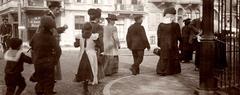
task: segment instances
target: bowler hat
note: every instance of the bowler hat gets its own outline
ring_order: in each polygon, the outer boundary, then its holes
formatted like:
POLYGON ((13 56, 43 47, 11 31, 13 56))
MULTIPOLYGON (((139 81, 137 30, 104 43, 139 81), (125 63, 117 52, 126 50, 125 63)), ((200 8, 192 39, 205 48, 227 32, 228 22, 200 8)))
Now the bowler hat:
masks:
POLYGON ((108 14, 108 17, 105 19, 116 20, 117 20, 117 16, 113 14, 108 14))
POLYGON ((22 40, 18 38, 12 38, 9 40, 9 44, 10 48, 15 49, 19 48, 22 44, 22 40))
POLYGON ((142 15, 137 15, 135 16, 134 17, 135 22, 136 21, 142 18, 144 16, 142 15))
POLYGON ((164 11, 164 16, 167 14, 174 14, 175 16, 176 12, 176 11, 174 7, 168 7, 170 8, 166 8, 164 11))
POLYGON ((54 7, 61 7, 61 3, 58 1, 53 1, 49 2, 48 6, 49 8, 54 7))

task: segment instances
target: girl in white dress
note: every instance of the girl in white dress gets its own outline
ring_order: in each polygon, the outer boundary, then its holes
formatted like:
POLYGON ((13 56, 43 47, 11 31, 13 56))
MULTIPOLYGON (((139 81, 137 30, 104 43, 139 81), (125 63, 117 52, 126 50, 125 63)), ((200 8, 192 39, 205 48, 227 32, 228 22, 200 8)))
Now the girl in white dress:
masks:
POLYGON ((74 44, 75 47, 80 47, 80 61, 77 73, 74 81, 77 82, 83 82, 84 86, 83 85, 84 91, 84 93, 88 92, 88 82, 91 81, 93 85, 98 83, 98 64, 96 52, 95 47, 96 43, 93 41, 98 39, 98 33, 92 33, 92 27, 90 23, 85 23, 83 27, 83 29, 82 34, 77 35, 76 38, 76 42, 74 44))

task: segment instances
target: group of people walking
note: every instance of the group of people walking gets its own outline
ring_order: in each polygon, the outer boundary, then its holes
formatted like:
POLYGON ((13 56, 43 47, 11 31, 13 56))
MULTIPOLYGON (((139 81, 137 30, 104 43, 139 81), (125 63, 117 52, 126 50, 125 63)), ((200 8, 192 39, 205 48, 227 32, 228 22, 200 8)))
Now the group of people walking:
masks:
MULTIPOLYGON (((64 32, 67 28, 67 26, 60 27, 56 27, 55 17, 59 15, 61 6, 59 2, 52 2, 49 6, 50 11, 45 15, 41 18, 39 27, 37 31, 32 38, 30 42, 31 50, 31 58, 25 55, 20 48, 22 43, 21 39, 15 38, 11 38, 9 41, 9 48, 4 57, 7 62, 7 65, 5 69, 5 79, 7 87, 7 91, 6 95, 20 95, 24 89, 26 85, 25 81, 21 74, 23 70, 23 63, 26 62, 34 65, 35 72, 31 75, 30 81, 36 82, 35 91, 37 95, 52 95, 56 93, 54 90, 54 86, 57 81, 55 80, 61 79, 60 68, 60 64, 59 60, 62 52, 59 44, 60 38, 60 34, 64 32), (17 91, 15 92, 16 87, 19 87, 17 91)), ((84 95, 89 94, 88 87, 89 84, 95 85, 99 83, 105 76, 110 76, 118 72, 118 62, 119 64, 118 50, 121 46, 118 37, 117 27, 114 25, 117 20, 117 16, 113 14, 108 14, 107 20, 108 24, 104 26, 102 26, 99 24, 101 16, 101 9, 89 9, 88 14, 90 18, 89 22, 85 23, 82 28, 82 33, 78 34, 75 38, 74 47, 79 48, 80 52, 79 59, 79 63, 74 80, 74 82, 79 82, 83 83, 84 95)), ((181 68, 180 63, 181 59, 180 56, 178 43, 181 43, 185 41, 181 35, 181 30, 179 24, 175 23, 174 20, 176 12, 175 8, 167 8, 164 12, 164 20, 159 24, 157 32, 158 42, 158 46, 160 49, 159 57, 160 56, 156 71, 160 75, 168 75, 177 74, 181 72, 181 68)), ((134 17, 135 23, 130 26, 127 33, 126 37, 127 43, 127 47, 131 50, 133 57, 134 61, 130 69, 133 75, 140 74, 140 64, 142 63, 144 55, 144 51, 146 48, 150 50, 150 45, 148 41, 144 27, 141 25, 143 21, 143 15, 137 15, 134 17)), ((187 51, 186 51, 186 53, 192 53, 187 51)))

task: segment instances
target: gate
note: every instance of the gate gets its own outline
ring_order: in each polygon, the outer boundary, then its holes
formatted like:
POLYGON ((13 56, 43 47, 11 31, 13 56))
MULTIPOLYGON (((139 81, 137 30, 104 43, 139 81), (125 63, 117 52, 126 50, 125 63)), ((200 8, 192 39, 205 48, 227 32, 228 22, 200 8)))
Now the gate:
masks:
POLYGON ((215 7, 214 18, 214 30, 216 38, 216 54, 217 58, 214 73, 214 78, 216 78, 218 83, 217 86, 218 88, 227 93, 230 95, 240 95, 240 60, 239 62, 240 56, 240 38, 239 40, 240 35, 239 30, 240 32, 240 0, 215 0, 214 3, 215 7))

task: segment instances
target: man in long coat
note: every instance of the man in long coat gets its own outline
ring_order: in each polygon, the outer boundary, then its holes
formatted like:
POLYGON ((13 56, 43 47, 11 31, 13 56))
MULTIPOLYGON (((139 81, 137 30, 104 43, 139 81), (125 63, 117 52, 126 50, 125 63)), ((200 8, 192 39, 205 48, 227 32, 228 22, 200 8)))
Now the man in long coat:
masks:
POLYGON ((3 49, 4 53, 8 48, 8 41, 12 35, 12 28, 11 24, 8 23, 8 19, 7 18, 3 18, 2 20, 3 22, 0 26, 0 34, 1 42, 3 49))
POLYGON ((133 75, 136 75, 140 73, 139 66, 142 63, 144 54, 144 50, 146 47, 149 51, 150 50, 150 46, 146 35, 144 27, 140 24, 142 24, 142 17, 144 16, 140 15, 138 15, 134 17, 135 23, 131 25, 128 29, 127 35, 126 38, 127 42, 127 46, 132 52, 133 57, 134 59, 134 63, 130 69, 131 70, 133 75))
POLYGON ((30 80, 33 81, 37 82, 36 86, 35 87, 35 91, 37 95, 54 95, 53 90, 55 82, 54 73, 54 68, 58 61, 59 57, 59 48, 58 43, 56 39, 53 34, 53 31, 55 31, 55 23, 54 19, 51 16, 45 15, 41 18, 39 29, 38 30, 39 32, 35 34, 34 35, 30 43, 30 45, 32 48, 32 60, 34 65, 35 71, 33 75, 30 80))
MULTIPOLYGON (((61 73, 60 64, 59 60, 62 52, 61 49, 60 44, 59 46, 60 38, 60 33, 63 33, 67 27, 67 26, 62 27, 58 27, 57 29, 55 19, 60 13, 60 9, 61 7, 60 2, 54 1, 49 5, 49 9, 50 9, 48 13, 42 17, 42 19, 46 18, 50 18, 51 20, 49 21, 53 21, 52 23, 48 23, 50 27, 51 25, 51 31, 50 31, 52 35, 55 39, 56 40, 56 44, 57 44, 54 50, 55 54, 56 55, 54 55, 56 59, 53 64, 54 64, 54 67, 53 72, 50 72, 50 76, 53 73, 54 80, 60 80, 61 78, 61 73)), ((37 93, 40 92, 41 94, 42 87, 37 85, 36 87, 36 91, 37 93)), ((38 72, 38 70, 36 70, 36 68, 41 67, 42 66, 36 65, 35 65, 35 73, 39 73, 38 72)), ((39 55, 37 54, 36 54, 35 50, 33 48, 33 54, 36 55, 39 55)), ((50 88, 52 89, 48 89, 51 90, 53 94, 57 93, 53 91, 53 88, 50 88)), ((38 33, 41 32, 41 28, 39 26, 38 33)), ((41 42, 38 42, 38 43, 35 44, 41 44, 41 42)), ((36 76, 40 76, 42 75, 38 75, 36 74, 36 76)), ((54 84, 50 84, 53 85, 54 88, 54 84)), ((37 40, 35 39, 36 41, 35 42, 37 42, 37 40)), ((34 42, 34 38, 33 41, 34 42)), ((34 57, 33 59, 35 59, 34 57)), ((54 82, 55 84, 55 81, 54 82)))

